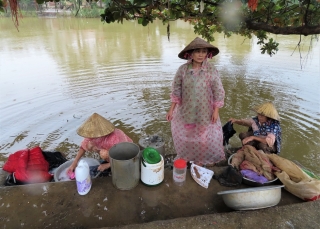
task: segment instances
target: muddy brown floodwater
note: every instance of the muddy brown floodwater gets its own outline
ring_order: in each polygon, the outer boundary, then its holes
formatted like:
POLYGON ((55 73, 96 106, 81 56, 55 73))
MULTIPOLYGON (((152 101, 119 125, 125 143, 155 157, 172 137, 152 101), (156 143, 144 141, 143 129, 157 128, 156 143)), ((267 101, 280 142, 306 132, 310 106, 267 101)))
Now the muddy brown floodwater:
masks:
MULTIPOLYGON (((76 129, 94 112, 101 114, 127 133, 137 143, 144 134, 158 134, 164 137, 166 154, 173 154, 174 150, 169 123, 164 119, 170 104, 170 92, 172 80, 178 67, 185 62, 176 56, 195 36, 192 26, 182 21, 172 22, 170 42, 167 38, 166 26, 157 21, 144 28, 135 22, 124 22, 124 24, 104 24, 97 19, 53 18, 49 19, 22 18, 18 33, 10 18, 1 18, 0 23, 1 30, 0 63, 0 125, 1 129, 0 142, 0 163, 4 163, 10 154, 18 150, 37 145, 46 150, 57 150, 63 152, 69 159, 75 157, 81 137, 76 134, 76 129)), ((220 53, 212 60, 219 71, 226 93, 225 106, 221 109, 220 116, 223 124, 230 118, 252 117, 254 113, 249 108, 266 101, 273 101, 279 112, 283 131, 281 156, 298 161, 320 175, 320 156, 319 152, 320 136, 320 110, 319 43, 314 39, 311 43, 310 36, 302 38, 300 50, 296 49, 300 36, 271 36, 281 44, 278 53, 272 57, 260 54, 260 47, 254 37, 251 41, 238 36, 227 38, 218 33, 213 44, 220 49, 220 53)), ((239 138, 235 136, 230 139, 230 146, 236 147, 241 145, 239 138)), ((244 131, 243 127, 235 126, 237 132, 244 131)))

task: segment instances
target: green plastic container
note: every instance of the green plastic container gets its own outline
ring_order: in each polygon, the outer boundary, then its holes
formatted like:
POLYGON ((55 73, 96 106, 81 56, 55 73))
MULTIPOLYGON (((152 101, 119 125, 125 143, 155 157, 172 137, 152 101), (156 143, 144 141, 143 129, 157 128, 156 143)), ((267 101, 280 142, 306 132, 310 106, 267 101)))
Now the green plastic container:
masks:
POLYGON ((161 157, 159 152, 154 148, 150 147, 148 147, 144 149, 142 153, 142 162, 145 167, 146 167, 145 162, 149 164, 156 164, 160 162, 161 161, 161 157))

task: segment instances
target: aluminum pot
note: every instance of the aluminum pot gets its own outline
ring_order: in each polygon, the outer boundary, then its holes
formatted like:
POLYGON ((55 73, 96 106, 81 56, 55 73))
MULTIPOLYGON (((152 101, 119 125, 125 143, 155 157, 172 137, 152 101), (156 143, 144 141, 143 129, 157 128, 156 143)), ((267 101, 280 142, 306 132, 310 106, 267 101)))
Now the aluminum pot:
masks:
POLYGON ((165 143, 163 138, 157 135, 146 135, 148 136, 144 136, 139 140, 139 144, 142 150, 148 147, 151 147, 155 149, 164 157, 165 155, 165 143))
POLYGON ((269 186, 241 189, 217 192, 218 195, 222 195, 224 201, 227 206, 235 210, 249 210, 265 208, 270 207, 277 205, 280 201, 281 197, 281 189, 285 185, 273 185, 269 186))
POLYGON ((115 145, 109 150, 110 163, 111 167, 113 185, 117 188, 121 190, 129 190, 135 187, 139 183, 140 177, 140 151, 139 146, 133 143, 127 142, 123 142, 115 145))

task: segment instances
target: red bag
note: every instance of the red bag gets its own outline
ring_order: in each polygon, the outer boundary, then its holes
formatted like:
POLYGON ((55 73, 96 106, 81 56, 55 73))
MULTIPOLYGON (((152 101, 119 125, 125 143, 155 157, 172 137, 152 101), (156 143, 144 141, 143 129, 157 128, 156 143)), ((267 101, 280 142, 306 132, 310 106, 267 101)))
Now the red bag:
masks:
POLYGON ((14 173, 15 178, 19 181, 25 183, 38 183, 50 181, 52 179, 52 175, 48 173, 49 167, 49 163, 45 159, 43 155, 40 147, 34 147, 36 148, 21 150, 16 152, 10 155, 7 161, 3 166, 3 170, 10 173, 14 173))

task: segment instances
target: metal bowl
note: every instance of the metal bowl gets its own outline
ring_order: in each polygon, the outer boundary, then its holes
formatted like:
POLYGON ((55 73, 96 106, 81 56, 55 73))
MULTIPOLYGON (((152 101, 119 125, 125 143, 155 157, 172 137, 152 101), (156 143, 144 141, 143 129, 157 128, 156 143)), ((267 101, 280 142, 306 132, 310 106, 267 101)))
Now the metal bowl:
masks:
MULTIPOLYGON (((270 181, 266 182, 262 184, 248 178, 244 177, 243 176, 242 183, 247 185, 256 187, 263 186, 271 185, 275 183, 278 179, 277 177, 274 179, 270 181)), ((233 154, 229 157, 228 161, 228 165, 231 165, 232 157, 235 155, 233 154)))
POLYGON ((216 194, 221 195, 224 201, 227 206, 235 210, 249 210, 265 208, 270 207, 277 205, 280 201, 281 197, 281 189, 285 185, 270 185, 272 186, 250 188, 233 190, 225 191, 221 191, 216 194))
MULTIPOLYGON (((54 180, 55 182, 64 181, 70 181, 72 180, 68 177, 66 175, 64 179, 58 179, 62 176, 61 175, 65 173, 68 167, 72 164, 73 160, 69 160, 59 166, 54 172, 54 180)), ((81 160, 85 160, 88 164, 89 166, 93 166, 100 165, 100 163, 97 159, 91 158, 81 158, 81 160)))

